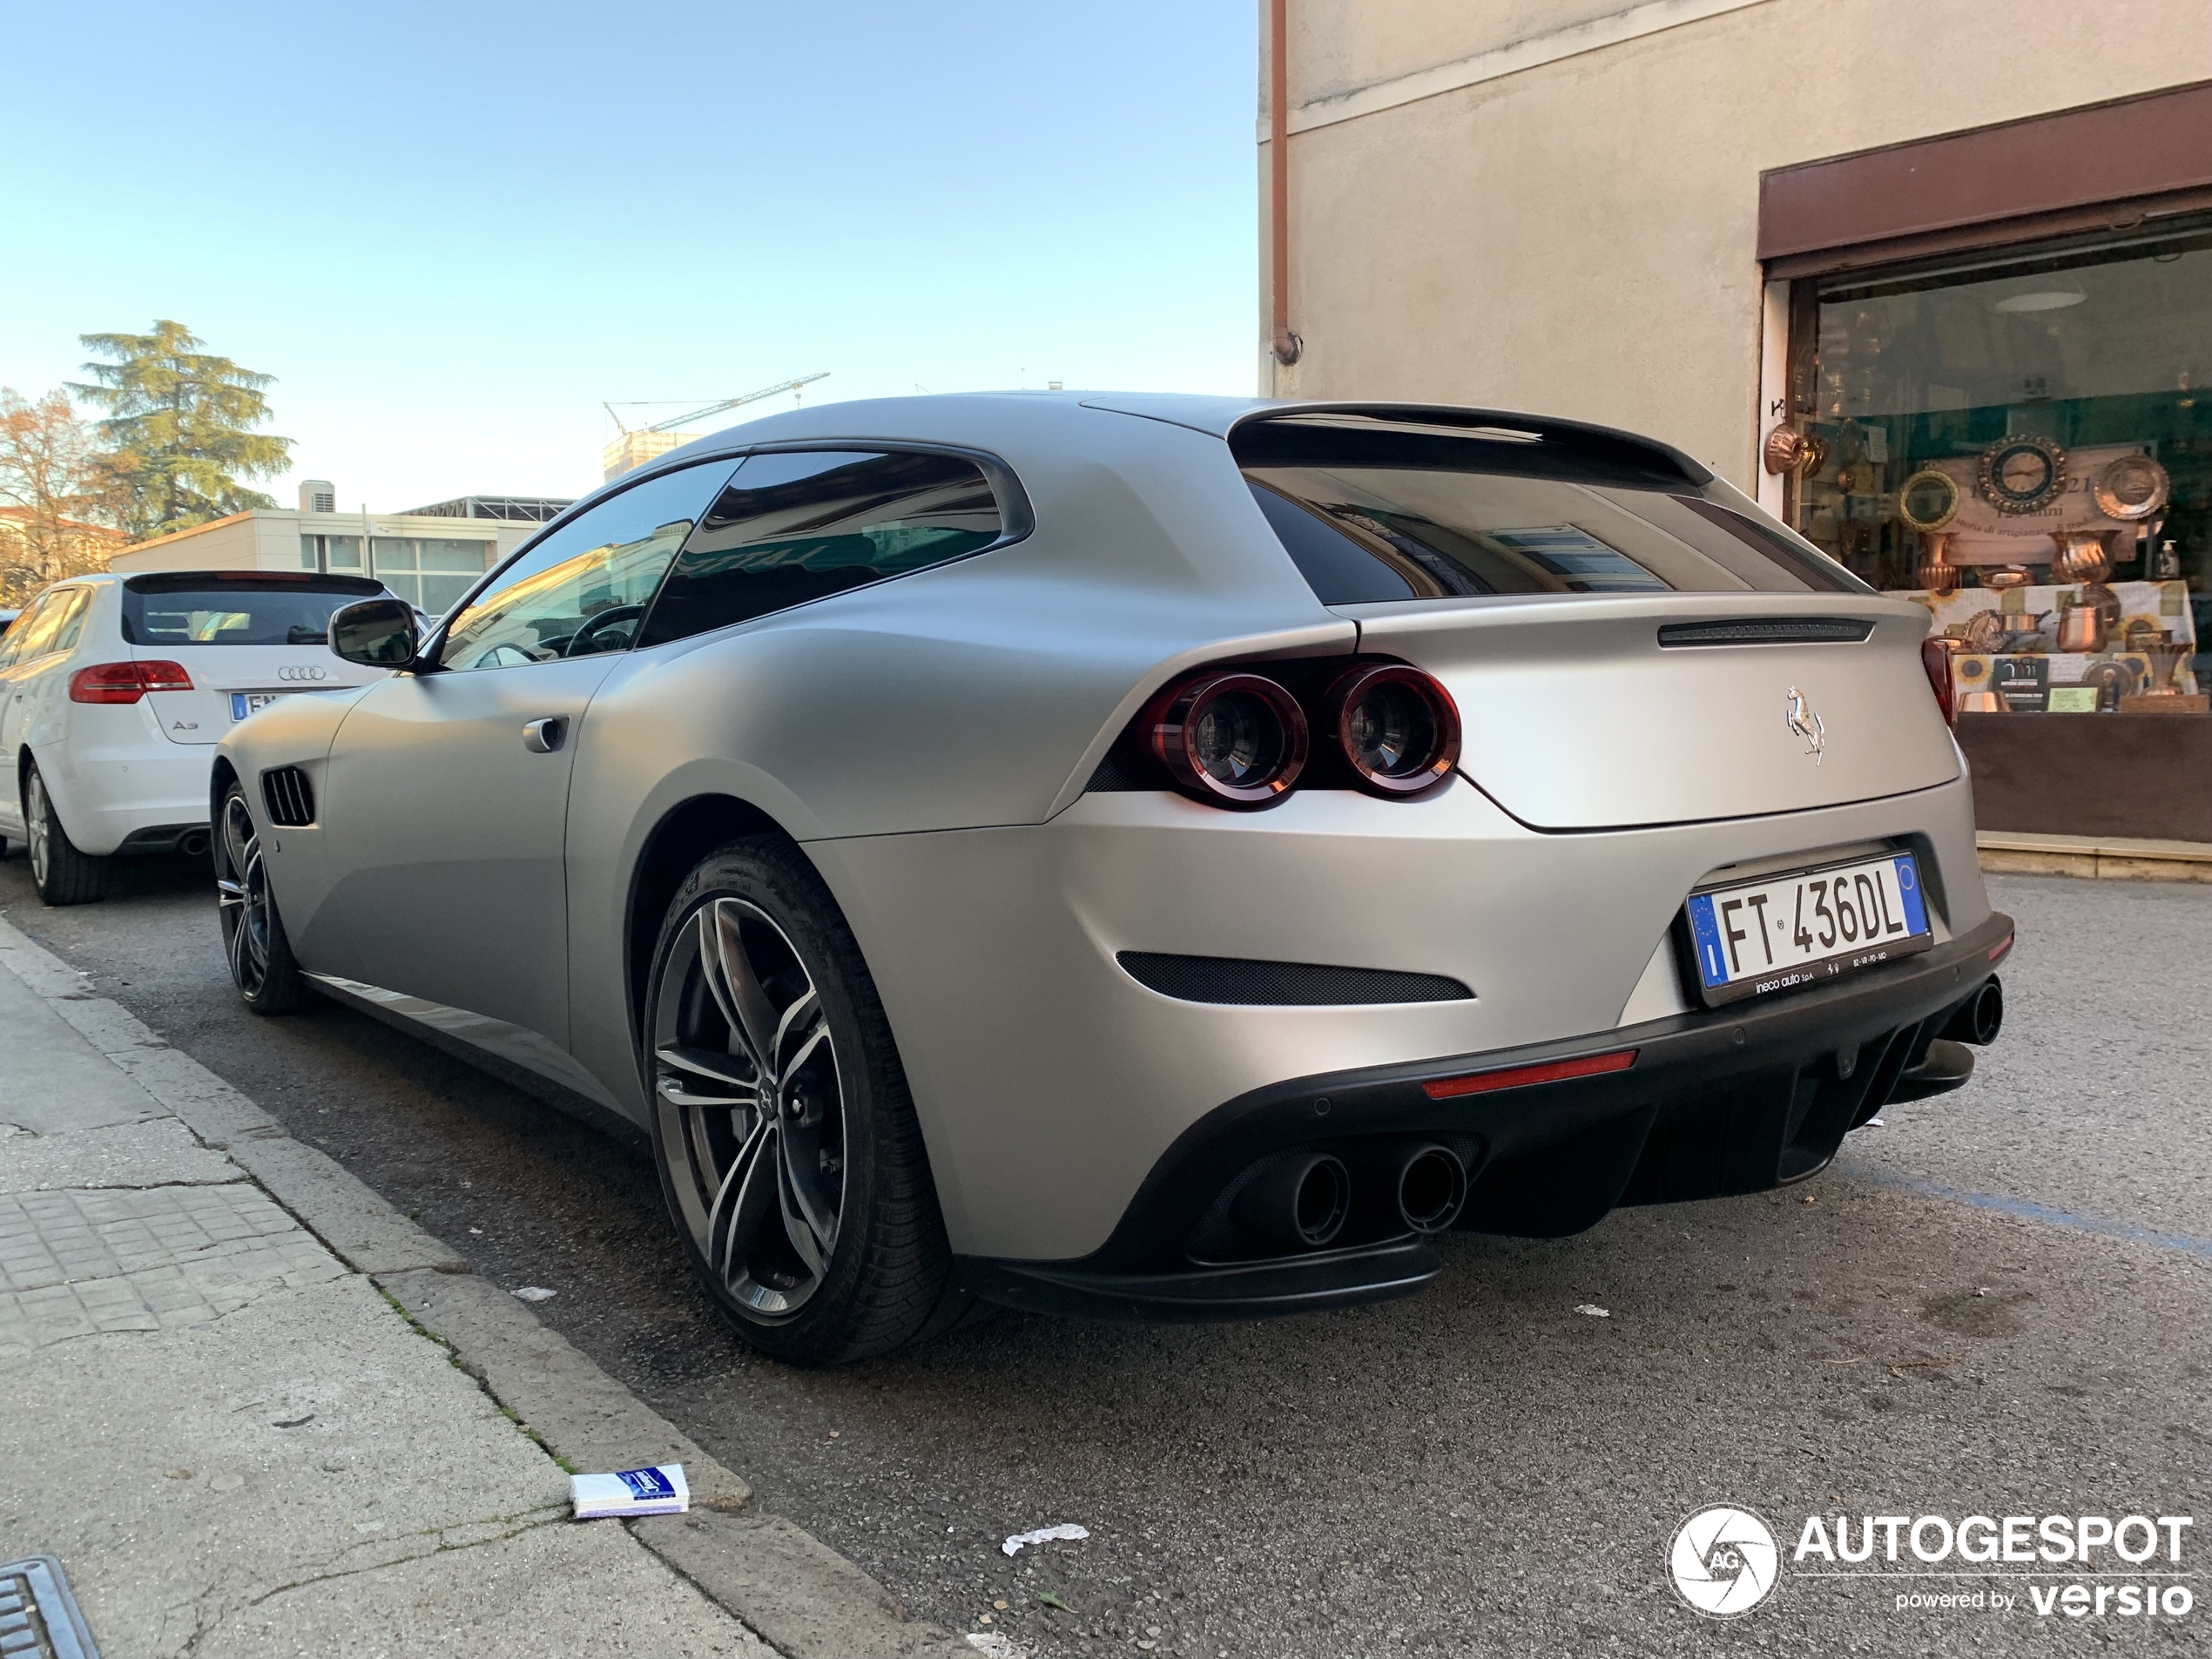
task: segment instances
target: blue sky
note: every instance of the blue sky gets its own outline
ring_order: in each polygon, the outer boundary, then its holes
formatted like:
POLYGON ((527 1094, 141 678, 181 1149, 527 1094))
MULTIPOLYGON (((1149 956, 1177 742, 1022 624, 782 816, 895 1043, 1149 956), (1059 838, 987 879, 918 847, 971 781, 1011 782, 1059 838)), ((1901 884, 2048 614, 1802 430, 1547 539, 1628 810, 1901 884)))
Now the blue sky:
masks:
POLYGON ((463 491, 576 494, 597 482, 607 399, 715 398, 824 369, 809 401, 1027 384, 1248 392, 1256 375, 1255 29, 1252 0, 891 3, 421 4, 241 6, 11 6, 7 94, 0 113, 12 160, 0 279, 0 382, 31 395, 82 375, 77 335, 181 320, 220 352, 273 375, 272 430, 295 439, 293 475, 260 485, 290 505, 296 477, 332 478, 344 503, 393 510, 463 491))

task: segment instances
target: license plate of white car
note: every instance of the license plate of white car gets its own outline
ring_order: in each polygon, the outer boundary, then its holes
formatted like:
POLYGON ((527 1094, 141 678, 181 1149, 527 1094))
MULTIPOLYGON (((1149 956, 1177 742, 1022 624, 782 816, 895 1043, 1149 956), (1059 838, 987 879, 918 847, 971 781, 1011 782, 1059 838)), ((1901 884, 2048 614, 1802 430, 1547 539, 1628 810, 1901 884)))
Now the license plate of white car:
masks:
POLYGON ((261 691, 258 692, 234 692, 231 694, 231 706, 233 721, 239 721, 292 693, 285 691, 261 691))
POLYGON ((1712 1005, 1808 985, 1929 948, 1933 941, 1915 859, 1909 853, 1784 874, 1694 894, 1687 902, 1686 921, 1704 1002, 1712 1005))

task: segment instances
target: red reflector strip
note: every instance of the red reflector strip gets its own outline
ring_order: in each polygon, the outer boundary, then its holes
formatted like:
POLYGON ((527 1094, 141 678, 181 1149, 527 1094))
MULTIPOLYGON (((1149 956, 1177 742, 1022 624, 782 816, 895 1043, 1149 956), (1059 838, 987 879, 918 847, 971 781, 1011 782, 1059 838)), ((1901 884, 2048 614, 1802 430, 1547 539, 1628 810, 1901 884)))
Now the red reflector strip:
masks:
POLYGON ((1424 1092, 1433 1099, 1442 1099, 1622 1071, 1632 1066, 1639 1051, 1633 1049, 1499 1069, 1424 1083, 1424 1092))
POLYGON ((2009 952, 2014 942, 2014 935, 2008 935, 1987 952, 1987 960, 1994 962, 2009 952))

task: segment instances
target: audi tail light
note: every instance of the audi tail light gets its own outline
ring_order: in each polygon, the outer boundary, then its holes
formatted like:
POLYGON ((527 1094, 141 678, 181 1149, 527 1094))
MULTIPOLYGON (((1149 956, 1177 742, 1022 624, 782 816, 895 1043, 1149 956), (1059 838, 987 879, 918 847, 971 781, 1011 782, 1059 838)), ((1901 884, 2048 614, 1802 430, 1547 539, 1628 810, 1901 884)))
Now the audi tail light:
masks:
POLYGON ((1333 682, 1324 702, 1324 719, 1358 786, 1377 795, 1394 797, 1419 793, 1448 776, 1459 760, 1461 732, 1457 708, 1447 690, 1429 674, 1404 664, 1376 664, 1352 667, 1333 682))
POLYGON ((1956 727, 1958 715, 1956 687, 1952 669, 1952 642, 1939 635, 1924 640, 1921 648, 1922 662, 1938 705, 1947 725, 1956 727))
POLYGON ((167 659, 96 664, 78 670, 71 677, 68 691, 72 703, 107 705, 133 705, 148 692, 191 691, 193 684, 184 667, 167 659))
POLYGON ((1296 784, 1307 759, 1309 725, 1298 700, 1280 684, 1258 673, 1208 671, 1172 685, 1157 698, 1143 720, 1149 749, 1182 792, 1212 805, 1238 808, 1266 806, 1284 795, 1296 784))

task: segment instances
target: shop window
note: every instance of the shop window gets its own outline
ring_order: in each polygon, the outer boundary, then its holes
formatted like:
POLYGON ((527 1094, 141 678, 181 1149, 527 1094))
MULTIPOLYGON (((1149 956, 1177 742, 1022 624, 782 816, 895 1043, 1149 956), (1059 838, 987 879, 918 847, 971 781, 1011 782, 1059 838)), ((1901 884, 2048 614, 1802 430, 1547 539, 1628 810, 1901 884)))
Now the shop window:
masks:
POLYGON ((1801 281, 1793 305, 1791 421, 1768 438, 1767 458, 1785 471, 1793 525, 1867 582, 1926 604, 1952 647, 1962 709, 1972 713, 2207 712, 2212 660, 2198 653, 2212 620, 2212 225, 2013 250, 1964 262, 1801 281))

